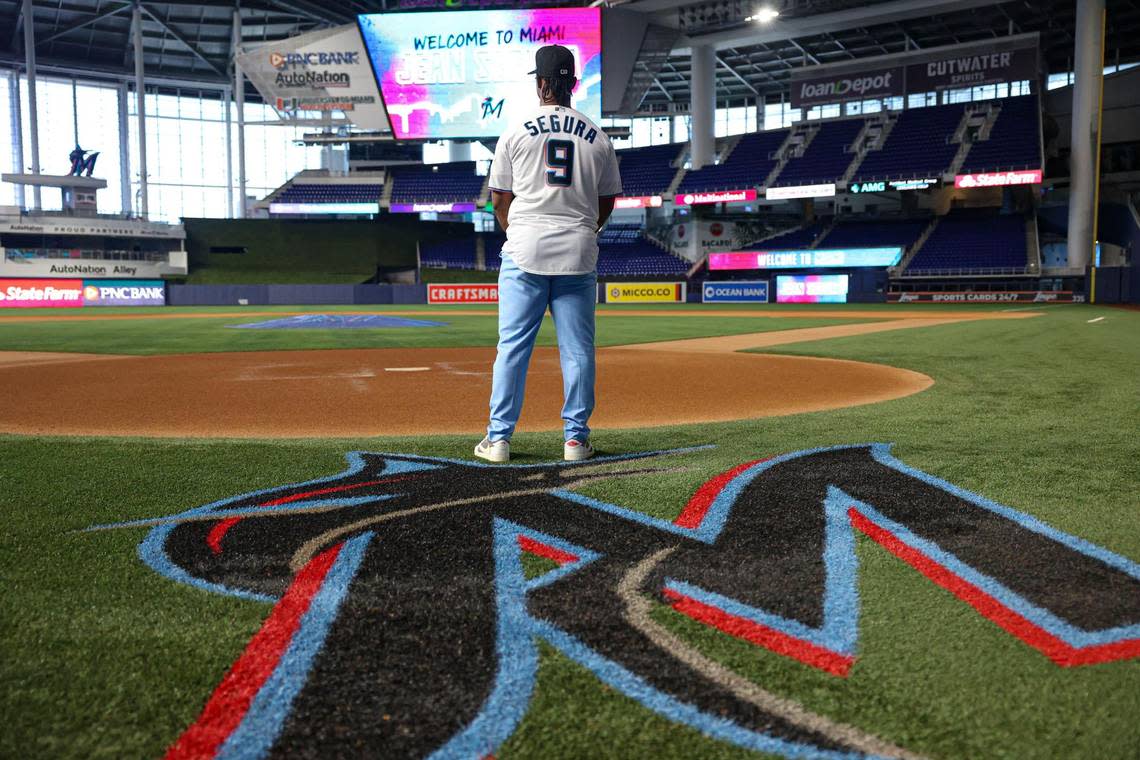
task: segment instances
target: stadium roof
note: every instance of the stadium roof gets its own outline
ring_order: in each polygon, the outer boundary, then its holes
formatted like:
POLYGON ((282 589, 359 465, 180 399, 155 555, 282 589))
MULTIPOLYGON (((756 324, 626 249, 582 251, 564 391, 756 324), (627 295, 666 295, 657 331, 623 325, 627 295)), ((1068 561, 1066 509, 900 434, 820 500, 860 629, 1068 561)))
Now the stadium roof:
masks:
MULTIPOLYGON (((763 25, 744 19, 760 5, 760 0, 631 0, 614 6, 647 14, 669 50, 644 100, 643 110, 688 102, 689 46, 708 43, 717 48, 717 98, 721 103, 765 97, 770 100, 787 91, 789 71, 806 64, 829 63, 1029 32, 1040 33, 1044 62, 1048 72, 1069 71, 1074 42, 1075 0, 764 0, 763 5, 780 9, 779 19, 763 25)), ((125 79, 133 76, 132 3, 124 0, 33 0, 37 61, 42 72, 125 79)), ((144 0, 141 4, 146 73, 152 82, 226 84, 235 3, 227 0, 144 0)), ((278 39, 302 32, 352 22, 357 13, 397 10, 410 0, 242 0, 243 43, 278 39)), ((1140 61, 1140 0, 1110 0, 1106 47, 1108 63, 1140 61)), ((0 0, 0 40, 0 65, 21 67, 24 61, 22 0, 0 0)))

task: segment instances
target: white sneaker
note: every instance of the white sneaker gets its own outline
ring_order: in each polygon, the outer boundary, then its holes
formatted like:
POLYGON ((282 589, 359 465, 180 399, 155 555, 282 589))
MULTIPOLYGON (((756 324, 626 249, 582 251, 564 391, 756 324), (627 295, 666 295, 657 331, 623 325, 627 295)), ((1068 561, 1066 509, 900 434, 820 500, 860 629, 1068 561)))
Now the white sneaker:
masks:
POLYGON ((579 461, 588 459, 594 456, 595 451, 591 444, 587 441, 580 441, 576 439, 570 439, 564 443, 564 461, 579 461))
POLYGON ((475 456, 494 463, 504 463, 509 461, 509 440, 502 440, 492 441, 486 437, 474 449, 475 456))

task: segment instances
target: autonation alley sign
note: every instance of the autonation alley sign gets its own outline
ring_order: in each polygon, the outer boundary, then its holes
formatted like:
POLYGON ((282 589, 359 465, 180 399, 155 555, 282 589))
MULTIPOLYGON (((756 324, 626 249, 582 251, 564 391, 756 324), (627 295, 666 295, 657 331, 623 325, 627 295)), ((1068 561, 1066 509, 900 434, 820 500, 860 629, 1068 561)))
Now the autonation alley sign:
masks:
POLYGON ((791 106, 798 108, 854 100, 905 96, 910 94, 1035 79, 1038 71, 1038 35, 1034 33, 958 45, 954 45, 848 62, 794 69, 791 76, 791 106))

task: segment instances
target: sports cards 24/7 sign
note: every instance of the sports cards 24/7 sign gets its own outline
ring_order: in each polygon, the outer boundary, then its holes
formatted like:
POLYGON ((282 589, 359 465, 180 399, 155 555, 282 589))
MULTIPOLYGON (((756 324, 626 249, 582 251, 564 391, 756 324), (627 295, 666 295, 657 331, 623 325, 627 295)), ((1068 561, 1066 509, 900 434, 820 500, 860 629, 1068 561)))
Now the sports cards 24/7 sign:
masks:
POLYGON ((730 281, 726 282, 705 282, 702 291, 702 302, 707 303, 739 303, 750 302, 767 303, 769 300, 768 281, 730 281))
POLYGON ((666 303, 684 302, 686 298, 686 284, 681 282, 610 282, 603 285, 606 303, 628 303, 632 302, 649 303, 666 303))

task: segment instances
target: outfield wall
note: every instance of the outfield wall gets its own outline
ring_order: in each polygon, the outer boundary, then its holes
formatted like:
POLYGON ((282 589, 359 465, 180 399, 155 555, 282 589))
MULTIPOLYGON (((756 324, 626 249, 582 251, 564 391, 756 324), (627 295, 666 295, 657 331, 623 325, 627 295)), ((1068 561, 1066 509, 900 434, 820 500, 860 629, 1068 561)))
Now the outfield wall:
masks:
POLYGON ((167 304, 177 306, 242 305, 328 305, 426 304, 426 285, 361 284, 357 285, 213 285, 169 284, 167 288, 167 304))
POLYGON ((388 215, 380 218, 359 220, 322 219, 185 219, 186 247, 189 258, 188 282, 192 284, 261 283, 313 283, 346 284, 367 282, 381 272, 416 269, 417 263, 417 245, 473 234, 470 223, 420 222, 417 217, 388 215))

